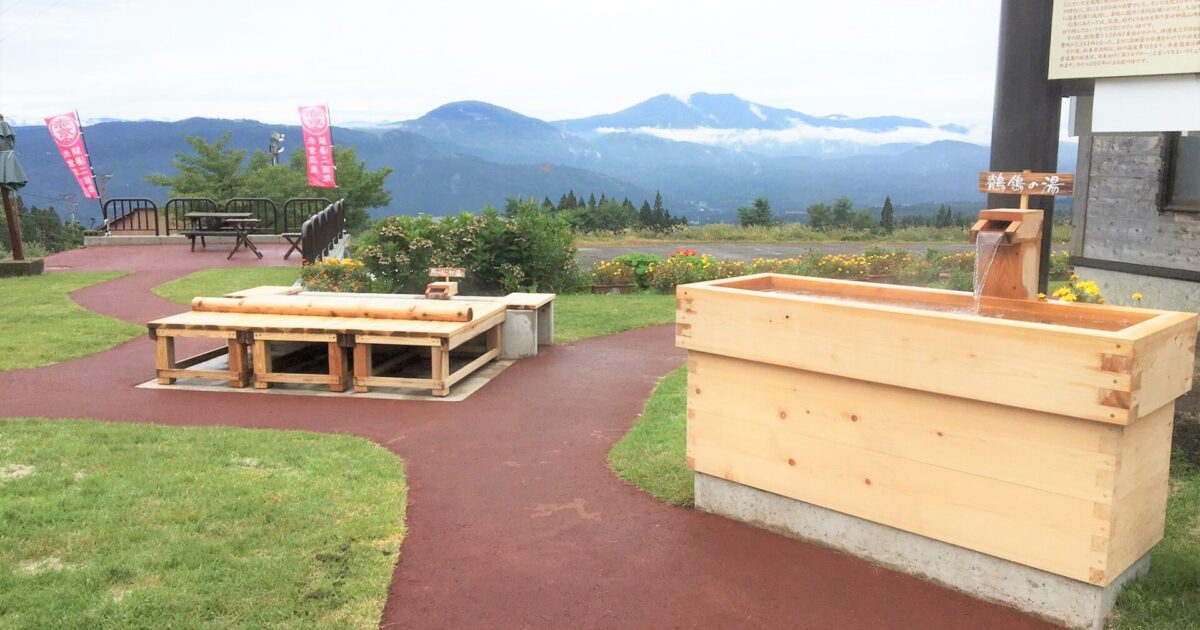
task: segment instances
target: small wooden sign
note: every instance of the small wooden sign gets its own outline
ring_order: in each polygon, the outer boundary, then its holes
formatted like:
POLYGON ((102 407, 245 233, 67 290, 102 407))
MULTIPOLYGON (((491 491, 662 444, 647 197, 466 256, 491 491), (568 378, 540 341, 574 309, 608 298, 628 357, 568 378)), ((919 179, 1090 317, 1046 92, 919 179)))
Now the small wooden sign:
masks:
POLYGON ((428 274, 430 277, 461 278, 465 277, 465 268, 443 267, 428 268, 428 274))
POLYGON ((1071 174, 1051 173, 1016 172, 981 172, 979 176, 979 192, 995 194, 1029 195, 1038 196, 1069 196, 1073 195, 1075 176, 1071 174))

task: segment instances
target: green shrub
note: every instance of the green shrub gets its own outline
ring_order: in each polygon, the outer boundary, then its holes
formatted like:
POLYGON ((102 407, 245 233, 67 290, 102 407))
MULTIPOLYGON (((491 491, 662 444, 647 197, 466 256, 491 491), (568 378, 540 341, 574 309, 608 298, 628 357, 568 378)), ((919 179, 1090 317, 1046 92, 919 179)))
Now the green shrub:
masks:
POLYGON ((544 211, 535 204, 519 202, 511 216, 505 218, 489 205, 478 215, 466 213, 435 219, 426 215, 388 217, 377 221, 361 239, 356 249, 356 255, 376 279, 381 290, 392 292, 420 292, 428 281, 428 267, 464 267, 467 277, 460 282, 464 290, 488 293, 533 290, 563 292, 576 289, 580 282, 571 228, 565 217, 544 211))
POLYGON ((623 264, 633 269, 636 277, 636 281, 639 287, 644 289, 649 287, 649 268, 653 265, 661 263, 663 261, 662 257, 653 254, 635 253, 629 253, 614 258, 612 262, 623 264))

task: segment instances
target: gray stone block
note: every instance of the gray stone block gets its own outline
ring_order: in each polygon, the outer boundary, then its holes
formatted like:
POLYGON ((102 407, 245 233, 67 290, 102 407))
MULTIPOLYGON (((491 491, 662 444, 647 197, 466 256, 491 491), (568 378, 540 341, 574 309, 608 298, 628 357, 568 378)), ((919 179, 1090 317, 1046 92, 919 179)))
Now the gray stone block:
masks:
POLYGON ((1010 606, 1072 628, 1101 630, 1118 594, 1128 581, 1149 571, 1150 554, 1146 554, 1105 588, 1089 584, 818 506, 697 472, 695 476, 695 505, 698 509, 744 522, 789 536, 821 544, 893 569, 922 578, 982 599, 1010 606))

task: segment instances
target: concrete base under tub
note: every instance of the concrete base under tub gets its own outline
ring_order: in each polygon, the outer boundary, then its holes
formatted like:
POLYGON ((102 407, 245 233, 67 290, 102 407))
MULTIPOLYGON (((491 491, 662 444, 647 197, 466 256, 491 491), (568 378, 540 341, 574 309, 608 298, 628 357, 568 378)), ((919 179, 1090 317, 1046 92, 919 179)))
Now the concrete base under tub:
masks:
POLYGON ((1146 554, 1104 588, 1068 578, 775 494, 698 472, 695 476, 695 505, 697 509, 830 547, 890 568, 925 579, 979 598, 1010 606, 1073 628, 1101 630, 1120 592, 1130 580, 1149 571, 1150 553, 1146 554))

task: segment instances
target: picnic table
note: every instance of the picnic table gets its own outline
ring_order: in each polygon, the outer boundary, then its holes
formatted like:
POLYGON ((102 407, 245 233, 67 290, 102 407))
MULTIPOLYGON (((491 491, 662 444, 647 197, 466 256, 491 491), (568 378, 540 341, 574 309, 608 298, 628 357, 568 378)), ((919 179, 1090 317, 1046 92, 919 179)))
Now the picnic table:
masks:
POLYGON ((235 235, 234 247, 226 258, 230 258, 244 245, 261 259, 262 255, 250 240, 249 233, 257 226, 258 220, 253 218, 253 214, 248 212, 190 212, 183 215, 189 224, 188 228, 180 233, 189 238, 193 253, 196 239, 200 239, 202 247, 206 249, 206 236, 222 236, 235 235), (214 219, 221 220, 221 225, 213 228, 210 222, 214 219))

